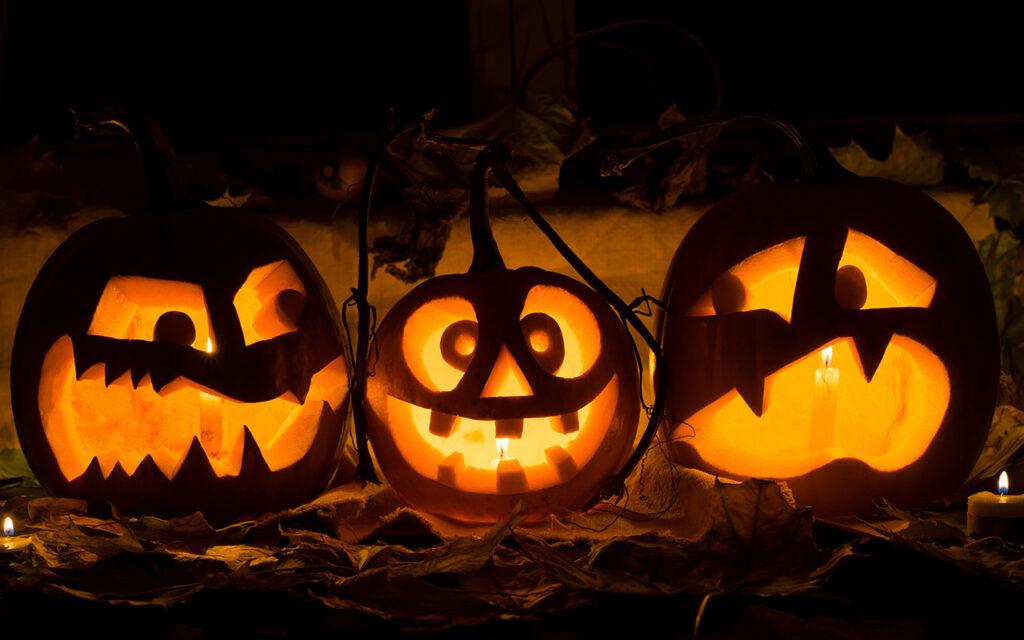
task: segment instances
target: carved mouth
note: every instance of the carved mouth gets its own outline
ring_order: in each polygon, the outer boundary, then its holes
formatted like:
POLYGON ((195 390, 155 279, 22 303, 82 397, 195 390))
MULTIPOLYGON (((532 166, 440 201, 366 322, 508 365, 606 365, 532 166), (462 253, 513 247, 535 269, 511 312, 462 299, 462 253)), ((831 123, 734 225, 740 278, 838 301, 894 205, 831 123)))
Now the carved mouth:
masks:
POLYGON ((148 455, 168 480, 175 478, 195 440, 201 445, 214 472, 218 477, 239 475, 243 465, 246 435, 256 444, 270 472, 292 465, 306 454, 315 439, 326 405, 333 412, 341 406, 347 394, 347 373, 342 355, 313 375, 303 403, 291 392, 263 402, 240 402, 180 376, 156 391, 148 374, 134 382, 128 369, 107 384, 106 366, 102 361, 76 373, 73 344, 69 336, 63 336, 51 346, 43 361, 38 398, 43 429, 63 475, 69 480, 80 477, 95 460, 105 479, 118 467, 131 476, 148 455))
POLYGON ((591 402, 573 412, 545 417, 480 420, 451 415, 415 405, 387 395, 386 409, 396 445, 402 458, 419 474, 464 491, 487 494, 511 494, 542 489, 567 482, 594 456, 606 433, 618 399, 618 379, 615 375, 591 402))
POLYGON ((799 476, 838 458, 856 458, 883 472, 902 468, 922 455, 941 426, 950 398, 949 376, 940 359, 923 344, 895 333, 870 380, 866 377, 853 339, 847 337, 835 339, 763 379, 763 411, 759 417, 751 407, 757 403, 748 390, 742 395, 734 388, 676 426, 671 437, 688 441, 708 464, 743 476, 783 478, 799 476), (823 349, 832 347, 831 374, 823 364, 823 349))

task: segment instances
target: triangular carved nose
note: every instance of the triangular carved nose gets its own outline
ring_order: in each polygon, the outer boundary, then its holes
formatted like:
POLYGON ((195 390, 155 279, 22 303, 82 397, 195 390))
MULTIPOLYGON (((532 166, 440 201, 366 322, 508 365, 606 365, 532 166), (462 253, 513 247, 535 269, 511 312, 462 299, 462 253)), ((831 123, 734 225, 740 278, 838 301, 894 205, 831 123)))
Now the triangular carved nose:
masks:
POLYGON ((494 366, 481 394, 482 398, 495 397, 515 397, 532 396, 533 392, 528 382, 506 347, 502 348, 496 359, 494 366))

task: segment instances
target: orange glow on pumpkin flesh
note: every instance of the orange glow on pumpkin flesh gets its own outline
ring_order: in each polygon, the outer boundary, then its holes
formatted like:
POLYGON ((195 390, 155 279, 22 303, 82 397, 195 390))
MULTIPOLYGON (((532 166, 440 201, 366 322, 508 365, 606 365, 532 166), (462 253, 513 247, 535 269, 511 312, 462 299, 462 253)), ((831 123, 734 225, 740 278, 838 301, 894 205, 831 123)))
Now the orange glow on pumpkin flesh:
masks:
POLYGON ((673 260, 663 298, 673 312, 659 320, 670 390, 666 414, 675 418, 668 432, 678 462, 732 478, 761 477, 788 481, 797 500, 830 515, 868 512, 879 498, 907 505, 948 496, 959 486, 983 445, 994 404, 998 370, 998 348, 990 293, 974 247, 955 219, 927 197, 884 180, 858 179, 826 185, 772 185, 741 192, 713 207, 689 232, 673 260))

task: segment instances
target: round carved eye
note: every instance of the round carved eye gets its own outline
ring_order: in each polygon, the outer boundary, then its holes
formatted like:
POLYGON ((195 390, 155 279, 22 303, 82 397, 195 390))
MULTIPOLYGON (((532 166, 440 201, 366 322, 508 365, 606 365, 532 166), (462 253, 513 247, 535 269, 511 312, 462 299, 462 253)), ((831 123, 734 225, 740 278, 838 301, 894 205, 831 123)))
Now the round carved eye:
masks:
POLYGON ((561 330, 553 317, 543 313, 532 313, 522 318, 521 323, 523 334, 532 353, 540 366, 550 374, 554 374, 562 364, 565 357, 565 345, 561 330))
POLYGON ((294 330, 298 328, 304 317, 306 309, 306 295, 299 291, 294 289, 286 289, 279 292, 275 298, 275 307, 280 321, 290 330, 294 330))
POLYGON ((476 322, 471 320, 460 320, 447 327, 442 335, 440 344, 441 354, 445 361, 453 367, 461 371, 465 371, 471 362, 477 345, 478 335, 478 326, 476 322))
POLYGON ((177 311, 170 311, 162 314, 154 325, 153 340, 157 342, 189 346, 194 343, 196 336, 195 328, 191 319, 187 314, 177 311))

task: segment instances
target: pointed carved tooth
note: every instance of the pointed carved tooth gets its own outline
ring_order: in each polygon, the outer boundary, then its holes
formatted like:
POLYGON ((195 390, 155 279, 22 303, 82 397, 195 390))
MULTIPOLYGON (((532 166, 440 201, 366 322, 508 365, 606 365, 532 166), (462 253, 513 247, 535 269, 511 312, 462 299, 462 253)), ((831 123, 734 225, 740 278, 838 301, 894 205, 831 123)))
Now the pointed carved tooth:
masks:
POLYGON ((438 411, 432 410, 430 415, 429 430, 431 434, 447 438, 455 431, 456 424, 458 420, 458 416, 452 415, 438 411))
POLYGON ((159 368, 155 371, 150 372, 151 383, 154 389, 158 394, 163 395, 163 391, 167 385, 180 378, 178 375, 159 368))
POLYGON ((94 381, 106 378, 105 377, 105 366, 103 362, 99 362, 94 364, 78 376, 78 380, 83 381, 94 381))
POLYGON ((578 411, 552 417, 551 420, 552 429, 557 432, 563 434, 573 433, 579 430, 579 422, 578 411))
POLYGON ((79 477, 72 481, 72 485, 81 482, 87 484, 87 485, 98 481, 102 481, 104 477, 98 458, 94 456, 85 470, 79 477))
POLYGON ((92 351, 86 350, 84 347, 73 349, 75 371, 79 378, 81 378, 81 374, 91 369, 97 364, 102 364, 100 356, 92 351))
POLYGON ((140 486, 146 486, 151 481, 168 480, 167 476, 158 467, 151 455, 146 455, 131 476, 131 482, 136 482, 140 486))
POLYGON ((295 394, 291 391, 286 391, 279 396, 278 399, 294 404, 299 405, 303 404, 295 394))
POLYGON ((187 452, 177 467, 169 478, 172 479, 180 475, 185 478, 190 479, 202 479, 215 477, 215 474, 198 436, 193 436, 192 440, 187 452))
POLYGON ((119 464, 119 460, 124 456, 120 448, 115 447, 101 453, 96 456, 99 462, 100 468, 103 473, 104 477, 109 477, 115 465, 119 464))
POLYGON ((247 425, 243 426, 244 432, 244 439, 242 457, 239 477, 265 477, 271 473, 269 467, 264 459, 259 446, 247 425))
POLYGON ((311 381, 310 377, 301 377, 295 381, 295 385, 290 390, 293 395, 297 398, 299 404, 304 404, 310 387, 311 381))
POLYGON ((549 465, 555 469, 560 481, 564 483, 576 475, 578 471, 578 467, 575 461, 569 453, 561 446, 556 445, 547 448, 544 452, 545 457, 549 465))
POLYGON ((524 422, 524 418, 513 418, 509 419, 501 419, 495 421, 495 438, 507 438, 518 439, 522 437, 524 422))
POLYGON ((107 362, 105 369, 105 384, 109 386, 114 383, 122 384, 126 384, 130 382, 130 378, 129 371, 130 367, 127 362, 107 362))
POLYGON ((853 337, 855 351, 866 379, 871 382, 884 355, 893 334, 891 330, 875 326, 878 328, 871 327, 859 328, 857 332, 853 337))
POLYGON ((520 463, 517 459, 511 458, 498 461, 496 473, 496 487, 498 495, 504 495, 526 492, 528 487, 525 471, 520 463))
POLYGON ((113 464, 113 466, 109 473, 105 474, 106 480, 114 484, 121 482, 128 481, 129 475, 119 461, 113 464))
POLYGON ((764 379, 758 372, 755 367, 751 367, 750 373, 737 382, 736 389, 739 394, 755 414, 759 417, 763 414, 764 392, 764 379))
POLYGON ((143 369, 135 367, 131 367, 130 371, 132 383, 134 388, 138 388, 139 385, 142 379, 146 377, 149 374, 143 369))
POLYGON ((441 483, 451 487, 456 487, 457 478, 465 467, 464 457, 461 452, 455 452, 446 457, 445 459, 438 463, 437 474, 437 480, 441 483))

